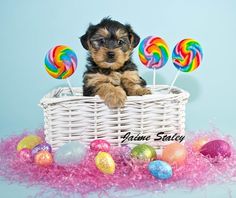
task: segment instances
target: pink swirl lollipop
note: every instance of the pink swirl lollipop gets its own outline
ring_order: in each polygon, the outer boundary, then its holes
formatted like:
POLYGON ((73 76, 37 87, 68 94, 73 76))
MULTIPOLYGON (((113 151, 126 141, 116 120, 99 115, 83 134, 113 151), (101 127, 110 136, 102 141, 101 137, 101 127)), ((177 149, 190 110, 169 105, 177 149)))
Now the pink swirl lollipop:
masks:
POLYGON ((168 46, 164 40, 162 38, 153 36, 148 36, 140 43, 139 48, 139 52, 138 52, 140 60, 146 67, 150 68, 159 69, 164 66, 167 62, 169 57, 169 50, 168 46))
POLYGON ((140 43, 138 52, 140 61, 147 67, 150 68, 154 69, 153 72, 153 86, 155 89, 156 79, 156 69, 160 69, 161 68, 167 63, 169 56, 169 50, 168 46, 164 40, 162 38, 153 36, 148 36, 150 37, 147 37, 140 43))

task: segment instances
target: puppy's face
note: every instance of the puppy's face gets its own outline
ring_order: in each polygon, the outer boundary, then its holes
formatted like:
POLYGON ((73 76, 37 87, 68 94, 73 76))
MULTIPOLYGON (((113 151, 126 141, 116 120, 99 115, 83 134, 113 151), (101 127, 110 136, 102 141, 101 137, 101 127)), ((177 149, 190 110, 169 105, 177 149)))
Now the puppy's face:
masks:
POLYGON ((114 31, 110 31, 106 28, 99 28, 96 32, 90 39, 89 45, 89 49, 91 53, 91 55, 95 63, 99 66, 103 68, 108 68, 117 69, 124 65, 124 61, 125 63, 130 57, 132 49, 128 34, 124 29, 118 29, 114 31))
POLYGON ((138 45, 140 38, 133 32, 132 28, 128 25, 124 25, 116 21, 108 19, 103 19, 99 24, 94 26, 90 25, 85 35, 81 36, 81 42, 85 49, 89 50, 91 56, 94 62, 101 68, 109 68, 113 70, 117 70, 123 66, 125 62, 129 60, 133 49, 138 45))

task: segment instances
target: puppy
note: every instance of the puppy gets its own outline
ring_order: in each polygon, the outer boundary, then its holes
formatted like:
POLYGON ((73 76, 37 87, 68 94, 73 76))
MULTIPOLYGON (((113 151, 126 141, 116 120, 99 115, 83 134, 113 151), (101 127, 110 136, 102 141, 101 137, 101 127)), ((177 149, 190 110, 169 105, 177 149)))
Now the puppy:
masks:
POLYGON ((89 26, 86 32, 80 39, 83 47, 89 52, 87 70, 84 74, 83 84, 83 96, 92 96, 99 95, 104 101, 107 106, 111 108, 123 107, 127 96, 140 96, 151 93, 150 89, 146 88, 146 83, 144 79, 139 76, 137 66, 132 61, 131 57, 133 49, 137 46, 140 40, 139 36, 133 31, 130 25, 124 25, 117 21, 105 18, 98 24, 89 26))

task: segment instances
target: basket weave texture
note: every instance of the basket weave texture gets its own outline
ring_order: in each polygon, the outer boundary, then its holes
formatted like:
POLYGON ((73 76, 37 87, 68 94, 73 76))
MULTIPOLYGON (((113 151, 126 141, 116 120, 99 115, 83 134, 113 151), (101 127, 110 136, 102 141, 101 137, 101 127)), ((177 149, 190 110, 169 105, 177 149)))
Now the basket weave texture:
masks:
POLYGON ((146 143, 157 149, 163 149, 166 145, 171 143, 173 141, 156 141, 157 133, 162 132, 166 135, 174 136, 174 134, 181 135, 185 135, 185 108, 189 95, 186 91, 175 87, 168 93, 169 86, 163 85, 159 85, 154 88, 150 87, 152 91, 152 95, 138 96, 128 96, 124 107, 116 109, 109 109, 99 97, 100 96, 90 97, 82 96, 82 88, 73 88, 75 95, 70 97, 70 90, 67 88, 59 88, 52 91, 43 97, 40 102, 40 106, 43 108, 44 114, 45 132, 46 140, 52 147, 55 150, 67 142, 78 140, 87 145, 94 139, 106 139, 111 145, 118 146, 125 144, 132 147, 138 144, 146 143), (127 133, 130 133, 129 140, 138 135, 147 137, 150 136, 149 140, 135 141, 124 141, 124 137, 127 137, 127 133))

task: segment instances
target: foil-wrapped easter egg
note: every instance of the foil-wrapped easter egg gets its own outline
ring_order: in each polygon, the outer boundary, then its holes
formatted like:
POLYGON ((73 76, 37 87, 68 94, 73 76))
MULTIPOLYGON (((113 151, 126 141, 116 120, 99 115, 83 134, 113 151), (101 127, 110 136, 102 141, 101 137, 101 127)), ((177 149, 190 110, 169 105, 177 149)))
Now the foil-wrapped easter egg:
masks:
POLYGON ((21 140, 20 141, 17 146, 17 151, 19 151, 24 148, 31 149, 32 149, 37 145, 41 143, 42 143, 42 139, 39 136, 35 135, 29 135, 25 137, 21 140))
POLYGON ((44 150, 45 150, 51 153, 52 149, 50 145, 51 144, 46 143, 42 143, 36 146, 32 149, 32 156, 35 156, 39 151, 44 150))
POLYGON ((86 147, 81 143, 77 141, 73 141, 65 144, 62 146, 55 152, 54 159, 57 164, 63 166, 67 166, 74 165, 78 164, 85 158, 87 151, 86 147))
POLYGON ((187 156, 187 151, 184 145, 183 145, 179 143, 175 142, 176 143, 172 143, 166 146, 166 148, 164 148, 162 155, 162 160, 167 162, 172 165, 182 165, 184 163, 187 156))
POLYGON ((131 157, 137 159, 141 160, 148 161, 152 160, 156 158, 156 152, 154 148, 148 145, 144 144, 142 144, 135 146, 131 151, 131 157))
POLYGON ((121 155, 124 160, 130 160, 131 154, 131 148, 127 145, 122 145, 120 149, 121 155))
POLYGON ((115 170, 115 163, 112 157, 109 153, 105 152, 100 152, 96 155, 95 160, 96 167, 103 173, 106 174, 112 174, 110 175, 114 174, 115 170))
POLYGON ((172 177, 172 167, 167 163, 163 161, 159 160, 155 160, 155 161, 150 162, 148 166, 148 169, 151 174, 156 178, 161 180, 170 179, 168 178, 172 177))
POLYGON ((93 140, 90 144, 90 149, 93 151, 101 151, 108 152, 110 149, 110 143, 105 140, 101 139, 95 139, 97 140, 93 140))
POLYGON ((46 167, 52 165, 53 163, 53 158, 51 153, 47 151, 41 150, 43 151, 39 151, 34 157, 34 161, 37 165, 46 167))
POLYGON ((200 149, 200 153, 201 153, 205 156, 210 156, 208 157, 214 158, 218 156, 226 157, 230 157, 231 155, 231 148, 229 144, 225 141, 223 140, 214 140, 207 143, 200 149))
POLYGON ((32 153, 31 155, 31 150, 30 149, 24 148, 25 149, 21 149, 18 153, 18 155, 21 161, 26 162, 32 162, 33 160, 32 153))

